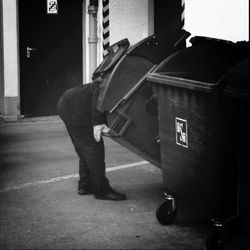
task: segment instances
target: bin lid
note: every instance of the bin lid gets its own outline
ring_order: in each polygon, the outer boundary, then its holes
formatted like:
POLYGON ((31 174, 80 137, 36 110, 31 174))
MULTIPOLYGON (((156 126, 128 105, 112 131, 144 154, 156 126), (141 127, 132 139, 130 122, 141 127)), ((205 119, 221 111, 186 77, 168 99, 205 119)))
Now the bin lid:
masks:
POLYGON ((210 43, 202 43, 176 52, 165 59, 157 68, 154 73, 148 75, 147 79, 152 82, 176 86, 179 87, 200 90, 211 91, 220 86, 221 81, 228 69, 232 67, 239 62, 245 59, 248 55, 248 46, 240 46, 234 43, 227 43, 214 41, 210 43))
POLYGON ((226 95, 228 95, 242 99, 249 99, 249 57, 248 57, 235 65, 229 69, 226 73, 224 77, 221 81, 226 87, 224 91, 226 95))
POLYGON ((199 45, 197 46, 204 45, 214 45, 212 46, 222 45, 226 46, 227 45, 234 45, 234 42, 227 40, 210 37, 202 36, 193 36, 189 41, 192 45, 193 46, 199 45))
POLYGON ((100 111, 107 111, 111 112, 122 102, 124 97, 133 92, 134 93, 146 78, 147 73, 152 71, 160 62, 170 54, 184 47, 185 47, 186 38, 191 34, 184 30, 180 30, 176 31, 173 31, 168 34, 158 34, 152 35, 146 38, 132 46, 119 61, 105 80, 98 102, 97 107, 100 111))
POLYGON ((122 56, 123 56, 128 48, 129 48, 130 44, 127 38, 125 38, 110 46, 107 48, 108 53, 100 64, 96 69, 93 74, 93 78, 99 75, 101 75, 111 70, 122 56))
POLYGON ((160 33, 152 35, 142 40, 130 48, 127 52, 128 55, 142 57, 154 63, 154 64, 158 64, 166 58, 166 54, 164 50, 168 50, 170 48, 174 48, 176 47, 180 49, 180 45, 182 48, 187 46, 185 46, 186 39, 192 34, 184 30, 173 30, 167 34, 163 33, 160 33))

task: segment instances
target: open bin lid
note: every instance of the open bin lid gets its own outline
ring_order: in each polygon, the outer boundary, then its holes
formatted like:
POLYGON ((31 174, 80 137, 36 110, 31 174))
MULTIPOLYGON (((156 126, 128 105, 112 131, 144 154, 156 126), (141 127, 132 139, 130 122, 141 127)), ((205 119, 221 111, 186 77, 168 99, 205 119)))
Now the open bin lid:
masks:
POLYGON ((108 47, 107 52, 108 50, 108 53, 104 58, 103 60, 94 72, 93 75, 93 77, 100 75, 102 75, 107 72, 111 70, 122 56, 123 56, 128 48, 129 48, 130 44, 127 38, 121 40, 114 44, 108 47))
POLYGON ((230 45, 234 45, 234 42, 227 40, 215 38, 203 36, 193 36, 189 41, 192 45, 193 46, 199 45, 197 46, 204 45, 209 45, 218 46, 225 45, 223 46, 230 45))
POLYGON ((170 54, 184 47, 186 39, 190 34, 184 30, 177 30, 179 31, 174 31, 166 35, 164 34, 152 35, 144 39, 133 46, 129 49, 116 65, 112 71, 103 82, 103 87, 100 94, 97 107, 100 111, 105 111, 112 112, 123 99, 131 90, 135 91, 146 78, 146 73, 153 71, 160 62, 170 54))
POLYGON ((197 42, 194 46, 178 51, 164 60, 157 68, 154 73, 150 73, 147 78, 150 82, 170 85, 172 86, 204 91, 212 91, 222 85, 221 78, 223 78, 228 69, 232 67, 239 62, 243 60, 247 57, 248 51, 247 47, 238 45, 234 43, 221 41, 217 39, 209 42, 205 42, 201 38, 201 45, 197 42))

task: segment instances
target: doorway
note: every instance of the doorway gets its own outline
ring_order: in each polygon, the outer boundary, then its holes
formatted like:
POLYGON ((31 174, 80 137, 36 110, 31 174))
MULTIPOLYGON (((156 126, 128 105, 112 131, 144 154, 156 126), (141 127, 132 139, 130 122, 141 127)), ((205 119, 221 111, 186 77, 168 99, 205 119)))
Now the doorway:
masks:
POLYGON ((19 28, 19 45, 20 67, 20 102, 21 114, 28 117, 57 115, 56 105, 57 101, 65 89, 82 84, 82 57, 83 45, 82 41, 83 27, 82 23, 83 7, 83 0, 59 0, 55 1, 43 0, 18 0, 19 28))

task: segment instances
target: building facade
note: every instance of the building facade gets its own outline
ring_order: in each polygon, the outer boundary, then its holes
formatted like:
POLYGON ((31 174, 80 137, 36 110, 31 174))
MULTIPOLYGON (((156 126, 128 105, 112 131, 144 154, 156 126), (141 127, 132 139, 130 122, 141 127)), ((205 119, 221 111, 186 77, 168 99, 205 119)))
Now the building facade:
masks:
MULTIPOLYGON (((127 37, 131 45, 154 33, 167 32, 173 29, 181 29, 184 25, 184 19, 186 24, 185 29, 193 35, 211 35, 210 30, 215 30, 218 21, 214 17, 201 20, 200 12, 205 11, 203 6, 210 7, 213 1, 206 1, 201 4, 199 0, 185 1, 181 0, 50 0, 0 0, 0 120, 4 121, 16 120, 26 116, 43 116, 56 115, 56 102, 64 89, 91 81, 91 75, 94 69, 102 60, 105 53, 105 47, 127 37)), ((227 20, 228 11, 235 10, 237 5, 237 16, 233 16, 233 21, 220 23, 222 29, 234 34, 236 40, 248 40, 248 0, 241 0, 239 5, 234 3, 225 5, 225 0, 219 0, 214 8, 213 16, 220 9, 220 20, 227 20), (240 34, 233 26, 238 26, 240 17, 240 34), (247 24, 242 29, 242 23, 247 24), (230 29, 226 28, 231 25, 230 29)), ((223 34, 217 30, 218 34, 223 34)))

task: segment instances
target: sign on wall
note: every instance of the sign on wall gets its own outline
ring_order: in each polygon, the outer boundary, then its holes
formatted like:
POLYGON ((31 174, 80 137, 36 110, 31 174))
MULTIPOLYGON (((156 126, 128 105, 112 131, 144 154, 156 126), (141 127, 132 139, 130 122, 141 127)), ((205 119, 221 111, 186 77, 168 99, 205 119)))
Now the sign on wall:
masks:
POLYGON ((47 0, 47 14, 58 14, 58 1, 56 0, 47 0))

